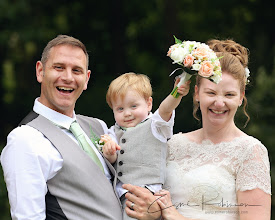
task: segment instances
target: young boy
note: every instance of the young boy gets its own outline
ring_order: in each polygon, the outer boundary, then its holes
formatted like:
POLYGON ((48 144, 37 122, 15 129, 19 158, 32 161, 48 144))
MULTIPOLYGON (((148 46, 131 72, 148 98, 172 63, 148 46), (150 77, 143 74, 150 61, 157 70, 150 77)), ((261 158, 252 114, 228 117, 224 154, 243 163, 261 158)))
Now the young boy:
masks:
MULTIPOLYGON (((174 98, 171 94, 161 103, 158 110, 153 114, 151 113, 152 107, 152 89, 149 78, 144 74, 126 73, 112 81, 107 92, 106 99, 108 104, 113 110, 116 124, 110 128, 110 133, 117 141, 118 145, 113 141, 108 138, 104 140, 103 153, 106 158, 112 163, 114 163, 118 174, 117 192, 120 197, 124 208, 125 208, 125 200, 124 195, 127 191, 122 188, 122 183, 128 183, 145 187, 153 193, 161 190, 165 177, 166 153, 167 140, 173 135, 173 128, 175 115, 174 110, 179 104, 182 97, 188 94, 190 81, 178 88, 179 98, 174 98)), ((128 215, 124 213, 124 220, 128 215)))

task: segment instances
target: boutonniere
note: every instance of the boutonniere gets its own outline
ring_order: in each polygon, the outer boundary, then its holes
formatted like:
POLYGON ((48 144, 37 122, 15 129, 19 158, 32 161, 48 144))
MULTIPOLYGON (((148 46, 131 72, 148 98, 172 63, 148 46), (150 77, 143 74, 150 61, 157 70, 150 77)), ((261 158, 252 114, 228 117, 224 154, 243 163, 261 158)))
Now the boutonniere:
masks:
POLYGON ((105 144, 104 141, 102 141, 100 137, 95 134, 91 127, 90 126, 90 131, 91 135, 90 138, 92 142, 97 148, 100 152, 104 152, 102 150, 103 145, 105 144))
POLYGON ((103 152, 102 148, 104 144, 111 140, 112 140, 110 136, 106 134, 100 136, 100 137, 95 134, 91 127, 90 126, 90 131, 91 135, 90 138, 93 143, 97 148, 99 151, 103 153, 103 152))

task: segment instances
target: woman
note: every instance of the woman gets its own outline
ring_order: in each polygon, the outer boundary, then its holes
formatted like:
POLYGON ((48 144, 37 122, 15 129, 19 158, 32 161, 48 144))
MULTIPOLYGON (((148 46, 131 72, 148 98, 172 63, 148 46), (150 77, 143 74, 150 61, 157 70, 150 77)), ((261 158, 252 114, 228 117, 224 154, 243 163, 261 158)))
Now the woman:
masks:
POLYGON ((169 155, 167 163, 167 178, 164 188, 169 189, 160 193, 161 198, 157 200, 162 210, 163 219, 184 219, 209 219, 221 220, 246 219, 253 220, 270 219, 271 193, 270 170, 267 150, 260 141, 242 132, 235 124, 234 119, 238 108, 242 105, 244 114, 250 119, 246 112, 247 100, 245 96, 245 88, 248 81, 247 76, 248 55, 246 48, 231 40, 222 41, 212 40, 207 43, 217 54, 220 59, 222 70, 222 82, 216 84, 205 78, 197 77, 194 95, 194 116, 198 118, 196 113, 200 109, 202 121, 202 128, 185 134, 180 133, 173 136, 169 141, 169 155))

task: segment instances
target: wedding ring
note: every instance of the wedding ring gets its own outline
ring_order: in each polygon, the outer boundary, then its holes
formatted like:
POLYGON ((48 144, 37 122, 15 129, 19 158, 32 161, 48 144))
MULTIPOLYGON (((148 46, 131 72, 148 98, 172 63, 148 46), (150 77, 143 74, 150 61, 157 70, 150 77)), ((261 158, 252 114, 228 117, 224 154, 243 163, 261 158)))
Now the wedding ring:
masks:
POLYGON ((133 211, 133 208, 135 204, 132 202, 130 207, 133 211))

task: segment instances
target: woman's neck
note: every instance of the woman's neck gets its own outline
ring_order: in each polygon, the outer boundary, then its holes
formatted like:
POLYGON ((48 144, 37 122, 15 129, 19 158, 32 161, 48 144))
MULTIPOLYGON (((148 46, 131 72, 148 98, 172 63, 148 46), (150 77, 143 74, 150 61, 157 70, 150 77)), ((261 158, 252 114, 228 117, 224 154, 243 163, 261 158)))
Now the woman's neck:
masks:
POLYGON ((240 135, 244 134, 239 128, 238 129, 234 123, 230 124, 231 125, 221 127, 213 126, 205 126, 204 124, 202 129, 200 129, 200 137, 201 141, 203 140, 207 140, 207 139, 214 143, 227 142, 232 140, 237 137, 242 136, 240 135))

